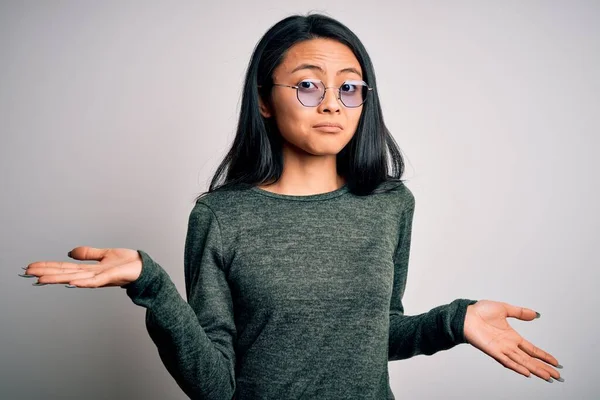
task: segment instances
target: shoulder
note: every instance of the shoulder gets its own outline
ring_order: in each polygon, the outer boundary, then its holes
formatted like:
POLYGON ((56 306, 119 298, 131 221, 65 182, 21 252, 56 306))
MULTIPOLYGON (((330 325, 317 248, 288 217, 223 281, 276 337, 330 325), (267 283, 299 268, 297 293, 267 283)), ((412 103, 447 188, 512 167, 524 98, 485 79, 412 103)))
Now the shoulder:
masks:
POLYGON ((236 187, 218 188, 210 192, 206 192, 197 198, 194 207, 194 212, 208 212, 212 213, 216 216, 233 213, 235 209, 243 205, 244 201, 243 201, 247 196, 246 190, 248 190, 248 187, 242 186, 234 186, 236 187))
POLYGON ((377 193, 384 193, 390 196, 396 204, 401 203, 403 207, 408 208, 414 208, 415 202, 415 197, 411 190, 409 189, 403 181, 397 180, 390 180, 381 183, 377 189, 377 193))

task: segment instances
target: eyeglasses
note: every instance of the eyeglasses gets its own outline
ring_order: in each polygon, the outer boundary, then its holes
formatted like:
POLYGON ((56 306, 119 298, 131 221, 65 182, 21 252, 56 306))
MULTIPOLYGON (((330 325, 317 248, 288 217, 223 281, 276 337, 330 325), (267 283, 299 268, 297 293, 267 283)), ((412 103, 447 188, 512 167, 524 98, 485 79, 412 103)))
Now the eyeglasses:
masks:
MULTIPOLYGON (((334 88, 338 90, 338 94, 337 98, 347 107, 351 108, 360 107, 366 100, 367 94, 374 89, 370 87, 363 81, 359 80, 352 80, 344 81, 340 87, 325 87, 323 81, 311 79, 301 80, 296 86, 275 83, 273 86, 278 86, 296 89, 297 94, 297 98, 301 104, 307 107, 316 107, 323 101, 327 89, 334 88)), ((258 88, 263 87, 259 85, 258 88)))

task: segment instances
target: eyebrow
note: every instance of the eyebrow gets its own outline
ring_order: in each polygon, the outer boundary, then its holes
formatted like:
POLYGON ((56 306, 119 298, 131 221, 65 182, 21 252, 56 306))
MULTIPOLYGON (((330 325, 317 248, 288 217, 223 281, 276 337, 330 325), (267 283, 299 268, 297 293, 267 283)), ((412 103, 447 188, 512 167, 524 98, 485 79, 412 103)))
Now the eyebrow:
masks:
MULTIPOLYGON (((321 73, 325 73, 325 71, 320 67, 316 65, 304 63, 298 66, 291 71, 291 73, 293 73, 299 70, 304 69, 317 70, 321 72, 321 73)), ((355 73, 361 77, 362 79, 362 75, 356 68, 352 67, 349 67, 342 69, 337 72, 336 75, 340 75, 342 73, 347 72, 351 72, 355 73)))

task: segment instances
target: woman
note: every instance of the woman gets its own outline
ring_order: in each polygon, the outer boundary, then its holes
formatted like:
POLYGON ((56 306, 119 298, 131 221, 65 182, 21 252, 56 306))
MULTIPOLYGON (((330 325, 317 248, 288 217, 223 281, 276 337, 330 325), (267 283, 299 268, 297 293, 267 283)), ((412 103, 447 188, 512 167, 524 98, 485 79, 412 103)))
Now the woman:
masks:
POLYGON ((44 261, 29 264, 25 276, 37 276, 39 284, 69 283, 68 287, 91 288, 121 286, 134 303, 146 308, 146 326, 167 369, 189 397, 200 399, 272 399, 394 398, 389 386, 388 361, 404 359, 420 354, 433 354, 467 342, 521 375, 561 380, 556 359, 519 336, 507 323, 507 316, 529 321, 540 316, 535 311, 495 301, 458 299, 419 315, 406 316, 401 301, 406 283, 415 198, 400 178, 405 170, 401 154, 383 121, 372 63, 362 43, 346 26, 324 15, 291 16, 275 24, 260 40, 248 66, 237 133, 229 153, 218 168, 207 193, 199 196, 189 218, 184 262, 187 302, 182 298, 166 272, 143 250, 78 247, 68 253, 73 259, 100 261, 95 266, 44 261))

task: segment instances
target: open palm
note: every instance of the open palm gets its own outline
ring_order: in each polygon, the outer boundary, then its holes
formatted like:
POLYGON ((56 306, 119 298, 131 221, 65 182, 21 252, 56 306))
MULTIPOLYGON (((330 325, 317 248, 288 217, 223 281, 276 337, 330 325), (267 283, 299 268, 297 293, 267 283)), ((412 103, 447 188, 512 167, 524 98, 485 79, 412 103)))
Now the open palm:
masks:
POLYGON ((79 246, 69 252, 69 256, 75 260, 98 261, 98 264, 87 264, 53 261, 37 261, 28 265, 24 274, 19 275, 23 277, 38 277, 38 281, 33 285, 42 285, 68 283, 69 287, 94 288, 117 286, 123 286, 134 281, 140 276, 142 268, 141 258, 136 250, 121 248, 97 248, 86 246, 79 246))
POLYGON ((509 324, 506 318, 511 317, 527 321, 537 318, 539 314, 528 308, 514 306, 506 303, 486 300, 481 300, 476 303, 468 306, 464 326, 465 339, 472 345, 492 357, 504 366, 528 377, 533 374, 549 382, 554 378, 560 381, 564 381, 557 370, 551 367, 562 368, 555 357, 535 346, 520 335, 509 324))

